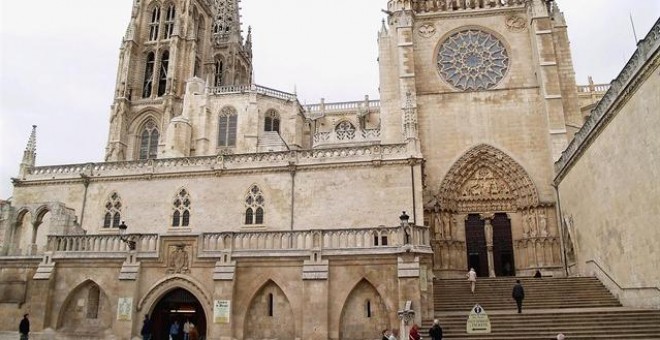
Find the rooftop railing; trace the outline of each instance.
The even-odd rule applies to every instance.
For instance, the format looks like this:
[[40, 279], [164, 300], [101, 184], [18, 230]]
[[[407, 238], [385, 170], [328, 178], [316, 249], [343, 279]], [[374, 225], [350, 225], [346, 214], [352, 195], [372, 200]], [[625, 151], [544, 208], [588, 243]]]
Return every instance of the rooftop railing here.
[[298, 100], [296, 94], [293, 94], [258, 85], [246, 85], [244, 86], [231, 86], [211, 87], [207, 88], [207, 93], [213, 95], [225, 95], [247, 93], [254, 93], [284, 100], [294, 101]]

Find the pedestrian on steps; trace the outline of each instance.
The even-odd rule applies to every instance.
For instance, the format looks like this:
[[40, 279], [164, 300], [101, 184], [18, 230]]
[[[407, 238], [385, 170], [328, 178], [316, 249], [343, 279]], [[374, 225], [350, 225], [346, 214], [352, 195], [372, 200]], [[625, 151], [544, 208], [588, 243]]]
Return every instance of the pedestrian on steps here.
[[409, 335], [409, 340], [421, 340], [421, 337], [418, 330], [418, 326], [417, 324], [413, 324], [410, 330]]
[[517, 305], [518, 310], [518, 314], [522, 312], [522, 303], [524, 299], [525, 295], [524, 293], [524, 289], [520, 281], [521, 280], [516, 280], [516, 283], [514, 287], [513, 286], [512, 296], [515, 300]]
[[466, 276], [471, 285], [471, 293], [474, 294], [475, 292], [477, 276], [477, 274], [474, 268], [470, 268]]
[[439, 319], [435, 319], [433, 323], [433, 325], [429, 330], [429, 334], [432, 340], [442, 340], [443, 334], [443, 330], [439, 323]]

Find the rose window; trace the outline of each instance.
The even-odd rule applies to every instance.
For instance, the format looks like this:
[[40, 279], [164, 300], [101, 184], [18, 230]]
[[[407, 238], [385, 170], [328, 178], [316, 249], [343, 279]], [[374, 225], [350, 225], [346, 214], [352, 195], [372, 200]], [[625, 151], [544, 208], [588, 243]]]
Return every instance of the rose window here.
[[507, 51], [502, 42], [491, 34], [478, 30], [471, 29], [455, 33], [444, 41], [440, 47], [438, 54], [438, 67], [443, 78], [454, 87], [462, 91], [477, 90], [483, 90], [492, 88], [498, 84], [507, 72], [509, 65], [509, 59]]

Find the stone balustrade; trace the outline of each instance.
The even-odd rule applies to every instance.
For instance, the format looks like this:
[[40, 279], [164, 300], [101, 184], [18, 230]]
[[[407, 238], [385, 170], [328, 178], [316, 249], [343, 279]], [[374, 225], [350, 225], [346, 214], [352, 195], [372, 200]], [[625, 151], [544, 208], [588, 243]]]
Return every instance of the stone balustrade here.
[[[116, 255], [123, 258], [129, 250], [127, 244], [121, 240], [119, 235], [88, 235], [52, 236], [48, 236], [47, 251], [53, 252], [53, 257], [81, 257], [90, 254], [101, 255]], [[156, 234], [130, 234], [130, 239], [136, 242], [136, 250], [139, 257], [143, 257], [151, 255], [157, 256], [159, 236]]]
[[338, 134], [334, 131], [330, 132], [321, 132], [314, 134], [313, 141], [313, 146], [314, 148], [332, 145], [368, 143], [372, 143], [374, 144], [380, 142], [380, 129], [366, 129], [355, 131], [354, 135], [349, 138], [349, 137], [340, 138]]
[[387, 227], [364, 229], [313, 230], [297, 231], [205, 233], [201, 235], [200, 257], [219, 257], [230, 252], [232, 257], [270, 256], [304, 256], [313, 251], [318, 251], [325, 255], [356, 254], [374, 254], [399, 252], [401, 247], [407, 247], [412, 250], [431, 252], [428, 227], [418, 226], [410, 226], [405, 230], [400, 227]]
[[390, 0], [388, 4], [388, 11], [409, 10], [413, 10], [418, 13], [431, 12], [450, 12], [474, 10], [513, 7], [525, 6], [525, 0]]
[[[305, 150], [227, 155], [174, 158], [133, 161], [77, 164], [37, 167], [32, 168], [25, 178], [16, 181], [24, 183], [31, 181], [56, 180], [81, 180], [85, 178], [92, 179], [106, 177], [156, 176], [161, 175], [185, 173], [189, 175], [198, 174], [202, 175], [217, 171], [249, 171], [257, 169], [280, 168], [284, 169], [292, 163], [302, 167], [323, 164], [330, 160], [344, 162], [357, 162], [370, 161], [376, 159], [385, 161], [390, 160], [399, 160], [408, 158], [406, 144], [393, 144], [389, 145], [378, 145], [328, 148], [316, 150]], [[377, 140], [378, 133], [372, 131], [365, 135], [364, 140]]]
[[207, 94], [212, 95], [227, 95], [234, 94], [251, 93], [258, 94], [280, 99], [292, 101], [297, 101], [297, 95], [289, 93], [258, 85], [246, 85], [244, 86], [232, 86], [210, 87], [207, 88]]
[[582, 85], [578, 86], [578, 93], [581, 94], [598, 93], [603, 94], [607, 92], [611, 86], [610, 84], [592, 84], [588, 85]]
[[326, 103], [322, 103], [307, 105], [305, 105], [305, 108], [308, 112], [313, 114], [322, 112], [327, 113], [346, 113], [357, 112], [366, 108], [378, 110], [380, 109], [380, 100], [368, 100], [364, 101], [352, 101], [348, 102]]
[[[229, 253], [233, 257], [280, 256], [306, 256], [311, 252], [318, 251], [325, 255], [362, 254], [378, 254], [397, 253], [403, 250], [431, 253], [430, 232], [426, 226], [410, 226], [405, 228], [399, 227], [385, 227], [360, 229], [312, 230], [293, 231], [204, 233], [198, 236], [199, 247], [198, 256], [208, 258], [218, 258]], [[74, 235], [66, 236], [50, 235], [48, 239], [46, 251], [51, 252], [53, 259], [64, 258], [124, 258], [129, 250], [125, 242], [121, 240], [119, 235]], [[136, 242], [137, 258], [157, 258], [161, 239], [158, 234], [131, 234], [127, 236]]]

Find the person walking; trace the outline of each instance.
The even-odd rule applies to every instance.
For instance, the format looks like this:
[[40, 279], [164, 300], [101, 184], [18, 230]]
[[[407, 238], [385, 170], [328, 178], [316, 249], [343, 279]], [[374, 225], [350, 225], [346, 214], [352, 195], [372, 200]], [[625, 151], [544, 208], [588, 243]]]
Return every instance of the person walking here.
[[178, 320], [175, 320], [170, 327], [169, 333], [170, 337], [170, 340], [179, 340], [179, 324]]
[[20, 340], [25, 340], [29, 339], [30, 325], [29, 319], [28, 318], [29, 314], [24, 314], [22, 319], [19, 325]]
[[413, 324], [410, 330], [409, 335], [409, 340], [421, 340], [421, 336], [420, 336], [417, 324]]
[[443, 334], [443, 330], [439, 323], [439, 319], [435, 319], [433, 323], [433, 325], [429, 330], [429, 334], [432, 340], [442, 340]]
[[143, 340], [151, 340], [152, 336], [152, 322], [148, 314], [145, 314], [143, 325], [141, 330], [141, 334], [143, 338]]
[[466, 276], [471, 285], [471, 293], [474, 294], [475, 292], [477, 276], [477, 274], [474, 268], [470, 268]]
[[516, 283], [513, 288], [512, 292], [512, 296], [515, 300], [517, 305], [518, 313], [522, 313], [522, 303], [524, 299], [525, 295], [524, 293], [524, 289], [520, 281], [521, 280], [516, 280]]
[[382, 332], [382, 339], [380, 340], [389, 340], [389, 334], [390, 334], [388, 329], [384, 329]]
[[184, 340], [189, 340], [190, 338], [190, 332], [194, 325], [189, 319], [187, 319], [183, 326], [183, 330]]

